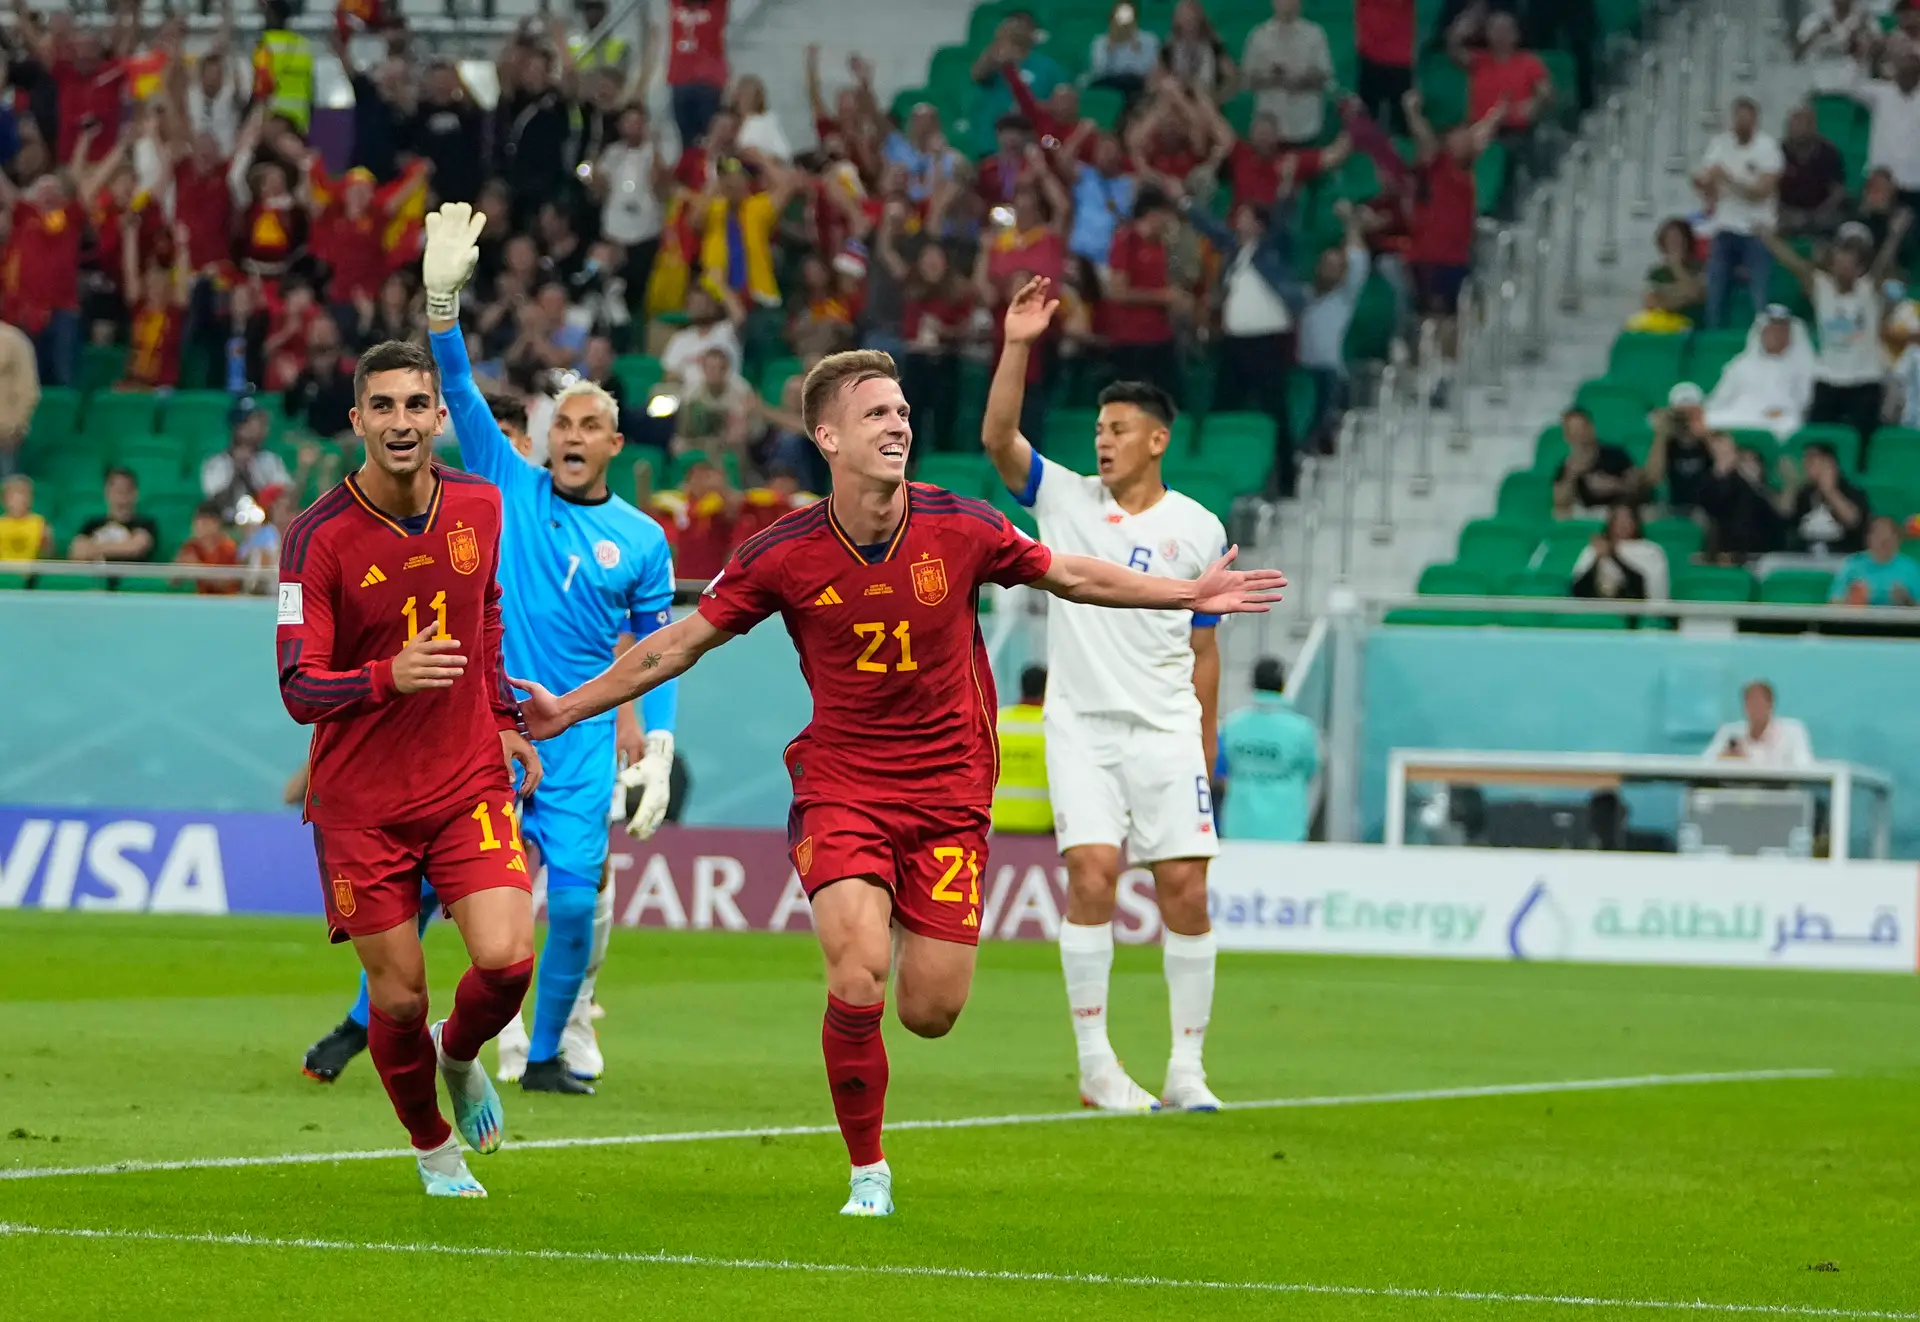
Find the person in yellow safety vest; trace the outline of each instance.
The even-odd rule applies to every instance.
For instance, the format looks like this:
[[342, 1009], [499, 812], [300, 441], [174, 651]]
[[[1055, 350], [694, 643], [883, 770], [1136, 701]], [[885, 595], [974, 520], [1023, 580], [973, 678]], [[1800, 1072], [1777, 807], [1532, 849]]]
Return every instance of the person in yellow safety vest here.
[[308, 39], [290, 28], [290, 14], [285, 0], [266, 0], [262, 7], [264, 28], [254, 55], [256, 92], [265, 94], [268, 115], [286, 118], [300, 134], [305, 135], [310, 128], [314, 81], [314, 64], [312, 46]]
[[624, 37], [610, 34], [590, 52], [585, 51], [588, 36], [599, 29], [608, 17], [608, 5], [602, 0], [582, 0], [579, 9], [584, 31], [569, 38], [569, 46], [576, 58], [576, 67], [584, 73], [596, 68], [607, 67], [623, 71], [627, 69], [632, 50], [632, 43]]
[[1048, 786], [1042, 709], [1048, 673], [1043, 666], [1028, 666], [1020, 676], [1020, 703], [1000, 709], [997, 725], [1001, 772], [992, 801], [992, 828], [997, 832], [1020, 834], [1048, 834], [1054, 829]]

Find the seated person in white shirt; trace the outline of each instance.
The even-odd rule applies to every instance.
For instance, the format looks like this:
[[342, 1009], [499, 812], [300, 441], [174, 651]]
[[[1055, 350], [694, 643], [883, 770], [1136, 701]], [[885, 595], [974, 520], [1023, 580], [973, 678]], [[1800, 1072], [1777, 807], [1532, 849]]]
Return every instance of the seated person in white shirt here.
[[1746, 720], [1727, 723], [1718, 730], [1704, 753], [1705, 757], [1726, 760], [1739, 760], [1771, 768], [1800, 768], [1810, 766], [1814, 760], [1807, 729], [1800, 721], [1775, 715], [1775, 694], [1771, 684], [1762, 679], [1747, 683], [1742, 695]]
[[689, 291], [686, 303], [687, 323], [669, 337], [660, 355], [664, 378], [690, 387], [697, 383], [702, 373], [701, 360], [709, 349], [720, 349], [728, 356], [732, 370], [738, 372], [741, 361], [741, 346], [737, 328], [746, 318], [745, 307], [728, 291], [725, 305], [709, 285], [702, 280]]

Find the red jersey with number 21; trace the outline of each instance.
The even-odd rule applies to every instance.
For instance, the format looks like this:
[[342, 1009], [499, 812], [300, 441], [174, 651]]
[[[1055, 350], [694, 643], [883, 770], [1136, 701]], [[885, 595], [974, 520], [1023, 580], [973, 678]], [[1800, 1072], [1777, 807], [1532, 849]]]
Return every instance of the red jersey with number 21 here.
[[805, 507], [743, 544], [700, 602], [699, 611], [716, 629], [741, 634], [773, 614], [782, 615], [813, 698], [813, 719], [785, 753], [796, 802], [906, 802], [986, 809], [997, 779], [996, 694], [976, 614], [976, 590], [986, 582], [1009, 586], [1031, 582], [1048, 572], [1052, 552], [1019, 532], [992, 505], [927, 485], [909, 483], [907, 514], [880, 558], [870, 563], [842, 529], [827, 499]]
[[[369, 828], [413, 823], [467, 808], [486, 795], [507, 793], [508, 780], [499, 732], [520, 726], [519, 710], [505, 681], [497, 568], [502, 505], [499, 489], [479, 478], [436, 467], [438, 481], [422, 532], [414, 533], [372, 504], [351, 475], [292, 522], [284, 538], [280, 564], [277, 667], [283, 700], [296, 721], [314, 726], [306, 819], [322, 827]], [[417, 633], [436, 631], [461, 642], [466, 668], [453, 687], [401, 695], [394, 686], [393, 660]]]

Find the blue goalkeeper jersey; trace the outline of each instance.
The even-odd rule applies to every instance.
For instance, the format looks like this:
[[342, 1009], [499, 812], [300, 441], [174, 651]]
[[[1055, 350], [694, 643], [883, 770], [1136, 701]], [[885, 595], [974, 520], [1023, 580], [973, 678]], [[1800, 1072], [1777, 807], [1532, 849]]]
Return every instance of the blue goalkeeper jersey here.
[[[502, 490], [504, 507], [499, 573], [505, 630], [504, 655], [510, 675], [534, 680], [557, 694], [574, 689], [609, 667], [620, 634], [642, 637], [669, 622], [673, 587], [672, 557], [663, 531], [653, 519], [616, 495], [588, 504], [559, 493], [548, 471], [523, 460], [501, 431], [473, 377], [460, 330], [432, 334], [431, 347], [442, 374], [442, 388], [464, 465]], [[673, 729], [676, 686], [670, 681], [642, 698], [642, 722], [648, 731]], [[613, 721], [613, 711], [592, 720]]]

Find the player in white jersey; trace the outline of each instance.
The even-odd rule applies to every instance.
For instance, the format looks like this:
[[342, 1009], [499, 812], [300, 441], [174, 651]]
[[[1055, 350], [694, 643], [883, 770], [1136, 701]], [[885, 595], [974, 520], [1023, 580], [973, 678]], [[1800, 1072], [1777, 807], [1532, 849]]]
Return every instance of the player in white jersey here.
[[[1085, 1104], [1122, 1112], [1154, 1109], [1156, 1100], [1127, 1075], [1110, 1044], [1105, 1011], [1113, 956], [1112, 928], [1123, 845], [1133, 866], [1150, 866], [1166, 934], [1164, 957], [1174, 1041], [1159, 1105], [1209, 1111], [1221, 1105], [1206, 1084], [1201, 1053], [1214, 987], [1215, 951], [1206, 894], [1207, 861], [1218, 853], [1210, 792], [1219, 668], [1213, 618], [1174, 611], [1104, 612], [1061, 602], [1050, 607], [1045, 727], [1047, 768], [1057, 841], [1068, 867], [1069, 897], [1060, 942]], [[1102, 392], [1096, 438], [1098, 475], [1080, 475], [1038, 454], [1018, 429], [1029, 352], [1058, 308], [1046, 280], [1036, 278], [1019, 293], [1006, 314], [1004, 351], [995, 374], [983, 426], [983, 444], [1009, 490], [1035, 513], [1042, 541], [1058, 550], [1113, 561], [1149, 574], [1196, 579], [1226, 546], [1222, 522], [1197, 502], [1166, 487], [1161, 472], [1174, 414], [1172, 401], [1156, 386], [1122, 381]]]

